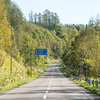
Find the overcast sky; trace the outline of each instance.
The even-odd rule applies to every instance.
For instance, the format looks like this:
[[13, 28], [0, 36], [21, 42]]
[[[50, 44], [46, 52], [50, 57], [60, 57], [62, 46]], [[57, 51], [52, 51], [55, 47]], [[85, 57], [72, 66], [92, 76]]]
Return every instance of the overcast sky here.
[[13, 0], [11, 1], [15, 1], [18, 6], [19, 4], [19, 7], [24, 15], [24, 17], [25, 15], [28, 21], [28, 16], [30, 11], [32, 10], [34, 14], [35, 13], [43, 13], [44, 10], [47, 9], [52, 12], [56, 12], [58, 15], [60, 19], [60, 22], [64, 24], [88, 24], [89, 19], [92, 17], [96, 18], [97, 14], [100, 14], [100, 0]]

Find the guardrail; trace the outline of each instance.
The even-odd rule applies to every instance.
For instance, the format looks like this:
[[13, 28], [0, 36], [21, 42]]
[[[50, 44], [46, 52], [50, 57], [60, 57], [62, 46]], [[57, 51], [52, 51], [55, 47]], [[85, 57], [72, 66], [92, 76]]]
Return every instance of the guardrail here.
[[[88, 83], [91, 87], [91, 84], [94, 88], [95, 84], [97, 89], [98, 87], [98, 86], [100, 83], [100, 81], [96, 80], [97, 81], [89, 79], [87, 77], [86, 81], [86, 85]], [[65, 72], [64, 67], [61, 67], [62, 70], [69, 76], [77, 80], [79, 80], [79, 77], [78, 76], [74, 76], [70, 74], [66, 71]]]
[[95, 84], [98, 89], [98, 84], [100, 84], [100, 81], [96, 80], [97, 81], [89, 79], [87, 77], [86, 81], [91, 87], [91, 83], [93, 86], [93, 88]]

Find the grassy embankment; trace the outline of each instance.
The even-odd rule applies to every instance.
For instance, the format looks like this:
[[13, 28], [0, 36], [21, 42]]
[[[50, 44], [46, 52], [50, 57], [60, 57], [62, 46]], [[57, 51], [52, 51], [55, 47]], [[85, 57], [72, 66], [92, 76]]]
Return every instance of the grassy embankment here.
[[36, 67], [35, 70], [32, 71], [33, 77], [30, 77], [30, 67], [26, 67], [20, 62], [16, 62], [18, 61], [13, 58], [12, 60], [13, 62], [12, 75], [10, 72], [10, 56], [6, 54], [7, 53], [3, 51], [1, 52], [5, 55], [2, 56], [3, 61], [4, 59], [4, 63], [3, 63], [1, 68], [0, 66], [0, 92], [5, 90], [9, 90], [10, 89], [21, 85], [31, 81], [35, 79], [45, 72], [46, 71], [48, 70], [48, 66], [52, 63], [56, 62], [59, 60], [49, 59], [48, 60], [47, 64], [44, 65], [44, 67], [42, 67], [38, 70]]
[[48, 66], [46, 66], [45, 70], [43, 72], [39, 72], [39, 71], [32, 76], [34, 77], [29, 77], [24, 79], [12, 82], [10, 84], [0, 87], [0, 90], [4, 91], [2, 90], [8, 90], [12, 88], [16, 87], [29, 82], [35, 79], [45, 72], [46, 70], [47, 72]]

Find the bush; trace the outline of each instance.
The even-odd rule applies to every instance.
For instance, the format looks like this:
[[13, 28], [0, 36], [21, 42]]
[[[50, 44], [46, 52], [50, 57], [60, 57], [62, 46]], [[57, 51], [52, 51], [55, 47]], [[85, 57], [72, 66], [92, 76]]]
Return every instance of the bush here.
[[31, 70], [28, 66], [27, 70], [27, 74], [30, 75], [31, 75]]

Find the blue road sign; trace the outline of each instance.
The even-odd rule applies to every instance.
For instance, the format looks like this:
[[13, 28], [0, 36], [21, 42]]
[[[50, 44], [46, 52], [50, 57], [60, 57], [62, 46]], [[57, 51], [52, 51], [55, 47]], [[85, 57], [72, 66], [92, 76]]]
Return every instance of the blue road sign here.
[[35, 55], [47, 55], [47, 49], [35, 49]]

